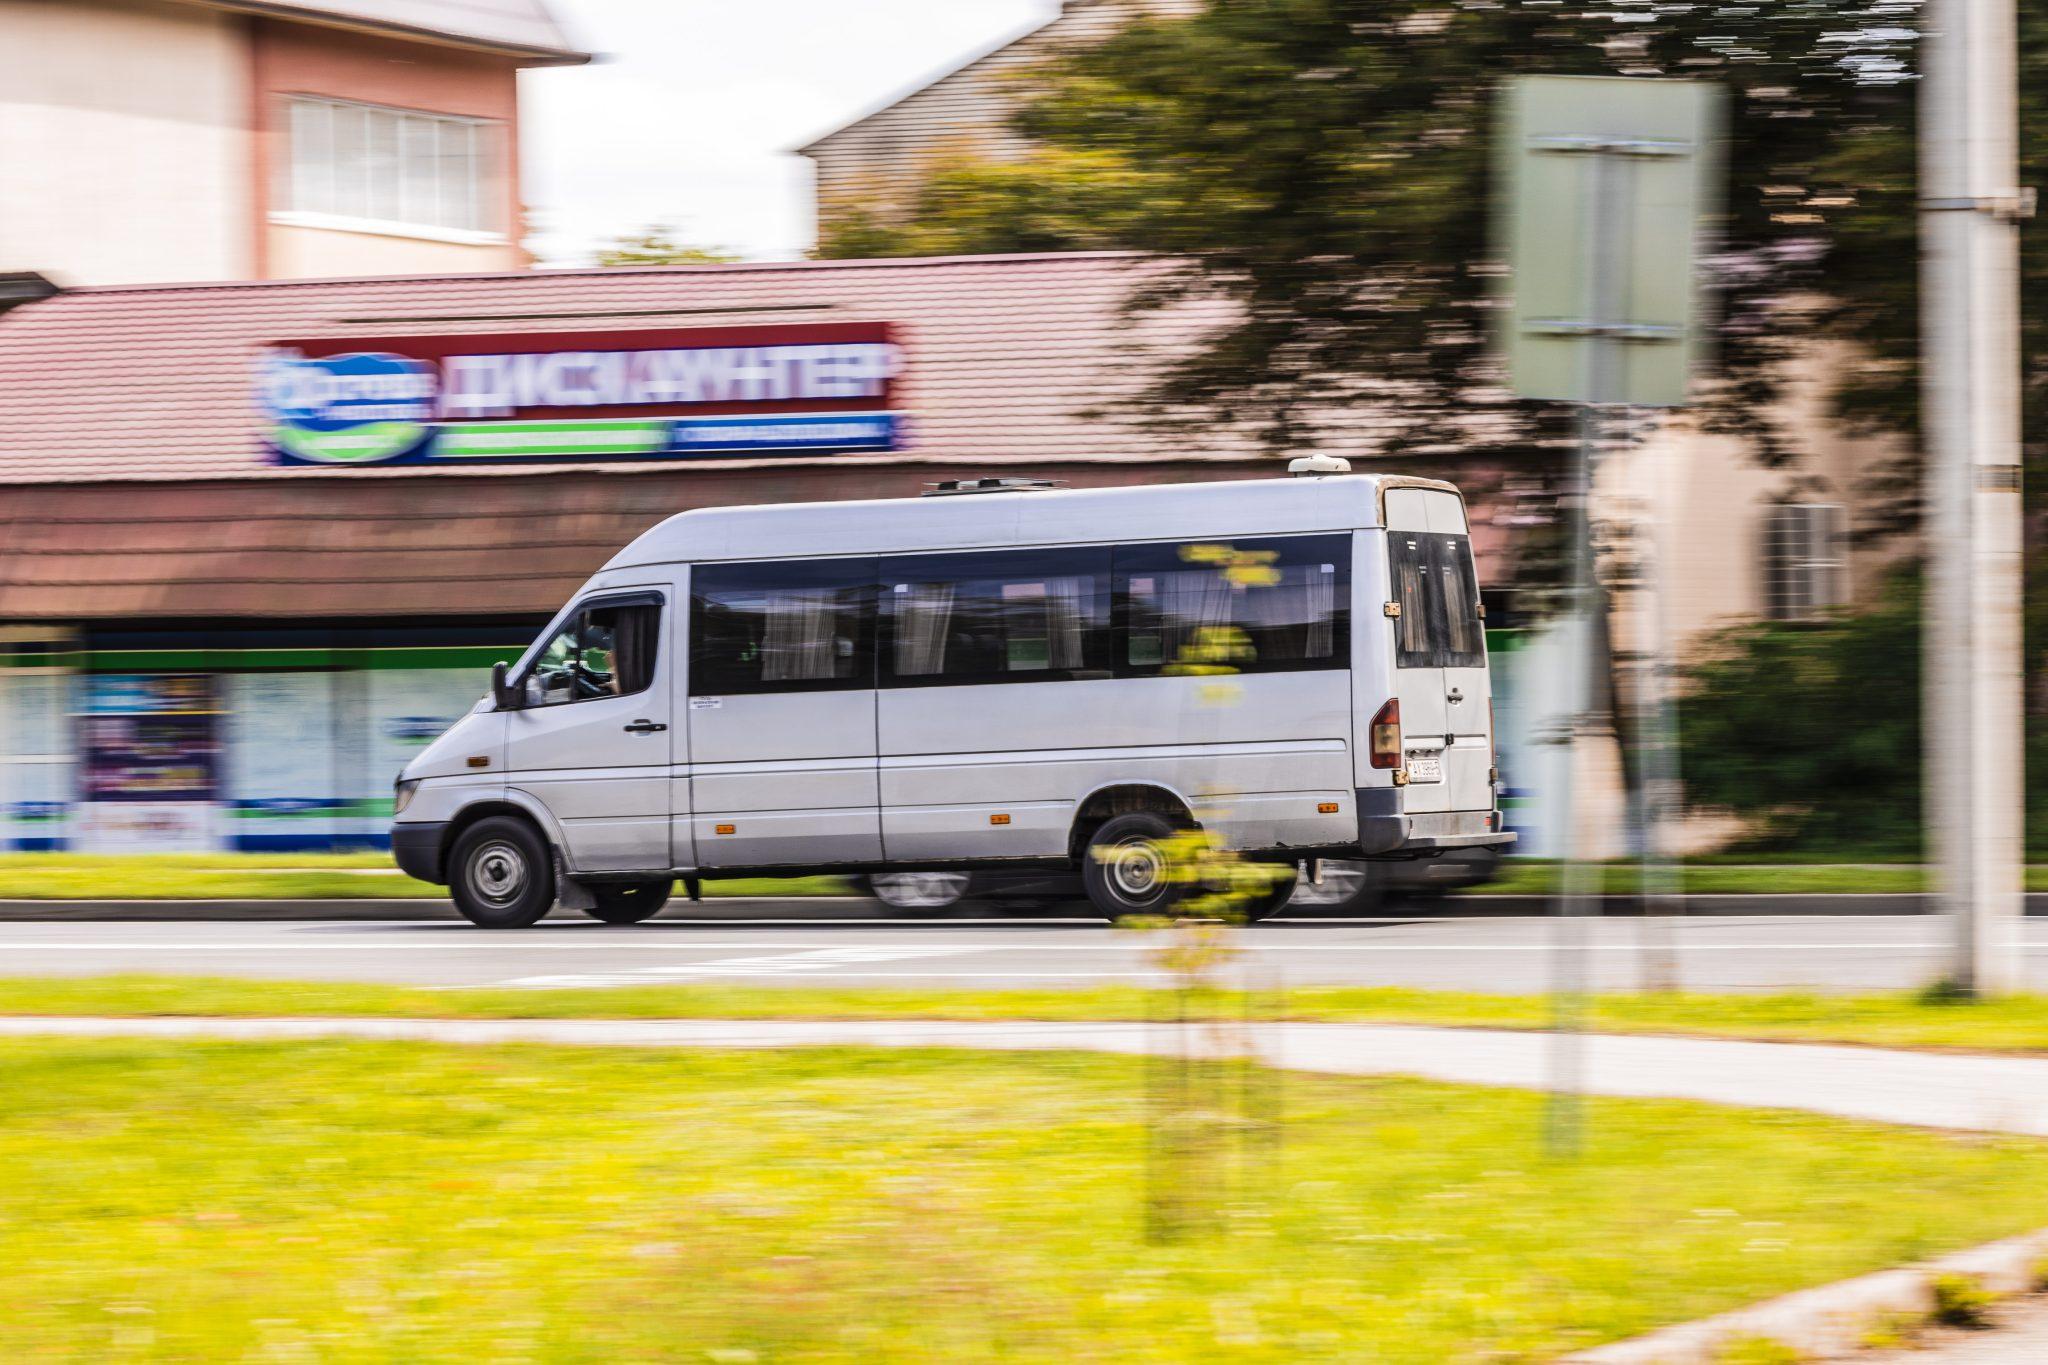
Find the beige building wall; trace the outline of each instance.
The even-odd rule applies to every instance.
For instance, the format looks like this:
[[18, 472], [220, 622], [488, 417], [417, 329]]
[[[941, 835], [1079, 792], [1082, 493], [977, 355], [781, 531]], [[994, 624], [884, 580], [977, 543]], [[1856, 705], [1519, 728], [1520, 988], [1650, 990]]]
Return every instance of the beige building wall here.
[[1018, 74], [1047, 58], [1060, 46], [1101, 42], [1141, 12], [1173, 16], [1196, 13], [1206, 0], [1067, 0], [1060, 17], [1033, 32], [798, 150], [815, 162], [817, 212], [821, 234], [852, 208], [883, 217], [908, 212], [919, 184], [933, 167], [957, 160], [998, 159], [1019, 154], [1026, 146], [1006, 126], [1016, 102]]
[[0, 220], [0, 269], [40, 270], [63, 284], [119, 284], [247, 277], [255, 273], [251, 185], [250, 75], [243, 18], [202, 8], [139, 0], [0, 0], [0, 180], [15, 189]]
[[528, 264], [526, 255], [510, 240], [480, 244], [433, 241], [416, 235], [291, 226], [273, 222], [268, 231], [268, 277], [276, 279], [322, 279], [383, 275], [419, 275], [518, 270]]
[[[1767, 468], [1736, 438], [1705, 433], [1684, 415], [1650, 416], [1639, 449], [1614, 461], [1603, 473], [1596, 499], [1596, 516], [1610, 527], [1614, 557], [1622, 561], [1645, 555], [1662, 563], [1664, 632], [1681, 652], [1697, 647], [1715, 629], [1763, 618], [1767, 614], [1766, 535], [1771, 511], [1784, 503], [1829, 503], [1843, 506], [1849, 527], [1862, 523], [1871, 506], [1870, 479], [1906, 453], [1896, 437], [1853, 435], [1826, 411], [1824, 377], [1854, 363], [1852, 348], [1838, 343], [1817, 346], [1796, 366], [1783, 406], [1774, 414], [1796, 454], [1783, 467]], [[1845, 595], [1851, 603], [1867, 603], [1884, 590], [1889, 571], [1913, 546], [1900, 538], [1844, 546]], [[1641, 591], [1617, 598], [1617, 644], [1624, 648], [1650, 642]]]

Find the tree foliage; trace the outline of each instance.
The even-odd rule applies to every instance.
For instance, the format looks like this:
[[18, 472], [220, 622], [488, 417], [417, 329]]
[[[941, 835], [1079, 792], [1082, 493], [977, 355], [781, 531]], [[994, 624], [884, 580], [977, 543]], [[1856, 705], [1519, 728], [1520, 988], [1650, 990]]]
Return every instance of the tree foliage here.
[[687, 245], [677, 240], [677, 229], [656, 223], [639, 233], [622, 236], [596, 253], [595, 264], [602, 267], [617, 267], [730, 263], [740, 259], [737, 255], [716, 249]]
[[[1682, 77], [1725, 83], [1731, 114], [1724, 244], [1713, 269], [1720, 349], [1706, 416], [1720, 429], [1744, 434], [1766, 460], [1796, 453], [1766, 416], [1784, 358], [1812, 336], [1854, 337], [1871, 363], [1835, 378], [1840, 416], [1910, 434], [1916, 425], [1915, 0], [1766, 0], [1738, 5], [1600, 0], [1563, 6], [1526, 0], [1229, 0], [1183, 20], [1138, 17], [1106, 43], [1063, 51], [1020, 84], [1017, 126], [1037, 149], [1016, 160], [935, 165], [912, 211], [897, 221], [853, 213], [833, 225], [820, 249], [830, 256], [1120, 247], [1176, 255], [1186, 264], [1140, 303], [1218, 292], [1241, 305], [1240, 323], [1170, 371], [1156, 395], [1162, 411], [1193, 405], [1257, 414], [1276, 445], [1288, 440], [1301, 413], [1318, 404], [1400, 397], [1399, 445], [1433, 440], [1487, 397], [1498, 405], [1479, 442], [1518, 454], [1559, 431], [1547, 405], [1500, 403], [1490, 342], [1495, 276], [1490, 263], [1491, 132], [1502, 78], [1524, 72]], [[2021, 84], [2027, 160], [2048, 140], [2048, 0], [2024, 0]], [[2028, 319], [2029, 374], [2048, 372], [2048, 318]], [[2048, 282], [2048, 253], [2037, 243], [2026, 254], [2030, 297]], [[2029, 407], [2048, 401], [2036, 381]]]
[[1857, 851], [1879, 849], [1906, 860], [1919, 856], [1920, 777], [1919, 700], [1920, 648], [1917, 584], [1905, 579], [1878, 609], [1814, 624], [1760, 623], [1734, 628], [1713, 639], [1687, 672], [1681, 727], [1682, 773], [1690, 802], [1734, 811], [1754, 822], [1754, 842], [1770, 847], [1825, 846]]

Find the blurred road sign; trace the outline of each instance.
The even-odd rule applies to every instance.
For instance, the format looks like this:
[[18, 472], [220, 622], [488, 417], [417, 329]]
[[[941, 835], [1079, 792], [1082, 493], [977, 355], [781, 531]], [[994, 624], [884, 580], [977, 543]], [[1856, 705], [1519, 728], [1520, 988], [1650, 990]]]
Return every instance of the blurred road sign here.
[[1503, 184], [1502, 232], [1512, 279], [1513, 305], [1503, 343], [1515, 391], [1522, 397], [1592, 403], [1668, 406], [1685, 402], [1689, 375], [1706, 342], [1694, 278], [1702, 230], [1718, 175], [1721, 93], [1716, 85], [1663, 79], [1534, 76], [1517, 78], [1507, 88], [1500, 152]]

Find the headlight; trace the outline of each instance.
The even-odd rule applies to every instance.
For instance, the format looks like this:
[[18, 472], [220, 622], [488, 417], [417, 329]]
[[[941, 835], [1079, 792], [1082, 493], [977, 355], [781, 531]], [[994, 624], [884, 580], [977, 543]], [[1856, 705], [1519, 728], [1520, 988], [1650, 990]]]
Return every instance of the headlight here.
[[401, 778], [396, 781], [394, 787], [394, 816], [404, 813], [419, 785], [419, 779], [409, 780]]

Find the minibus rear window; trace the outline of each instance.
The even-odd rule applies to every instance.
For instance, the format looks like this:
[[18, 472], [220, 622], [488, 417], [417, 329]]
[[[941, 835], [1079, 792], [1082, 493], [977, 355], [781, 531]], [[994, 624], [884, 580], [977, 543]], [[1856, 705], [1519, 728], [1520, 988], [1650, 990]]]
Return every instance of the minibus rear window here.
[[1395, 622], [1397, 665], [1403, 667], [1481, 667], [1485, 664], [1484, 630], [1467, 536], [1390, 530], [1389, 537], [1393, 590], [1401, 613]]

